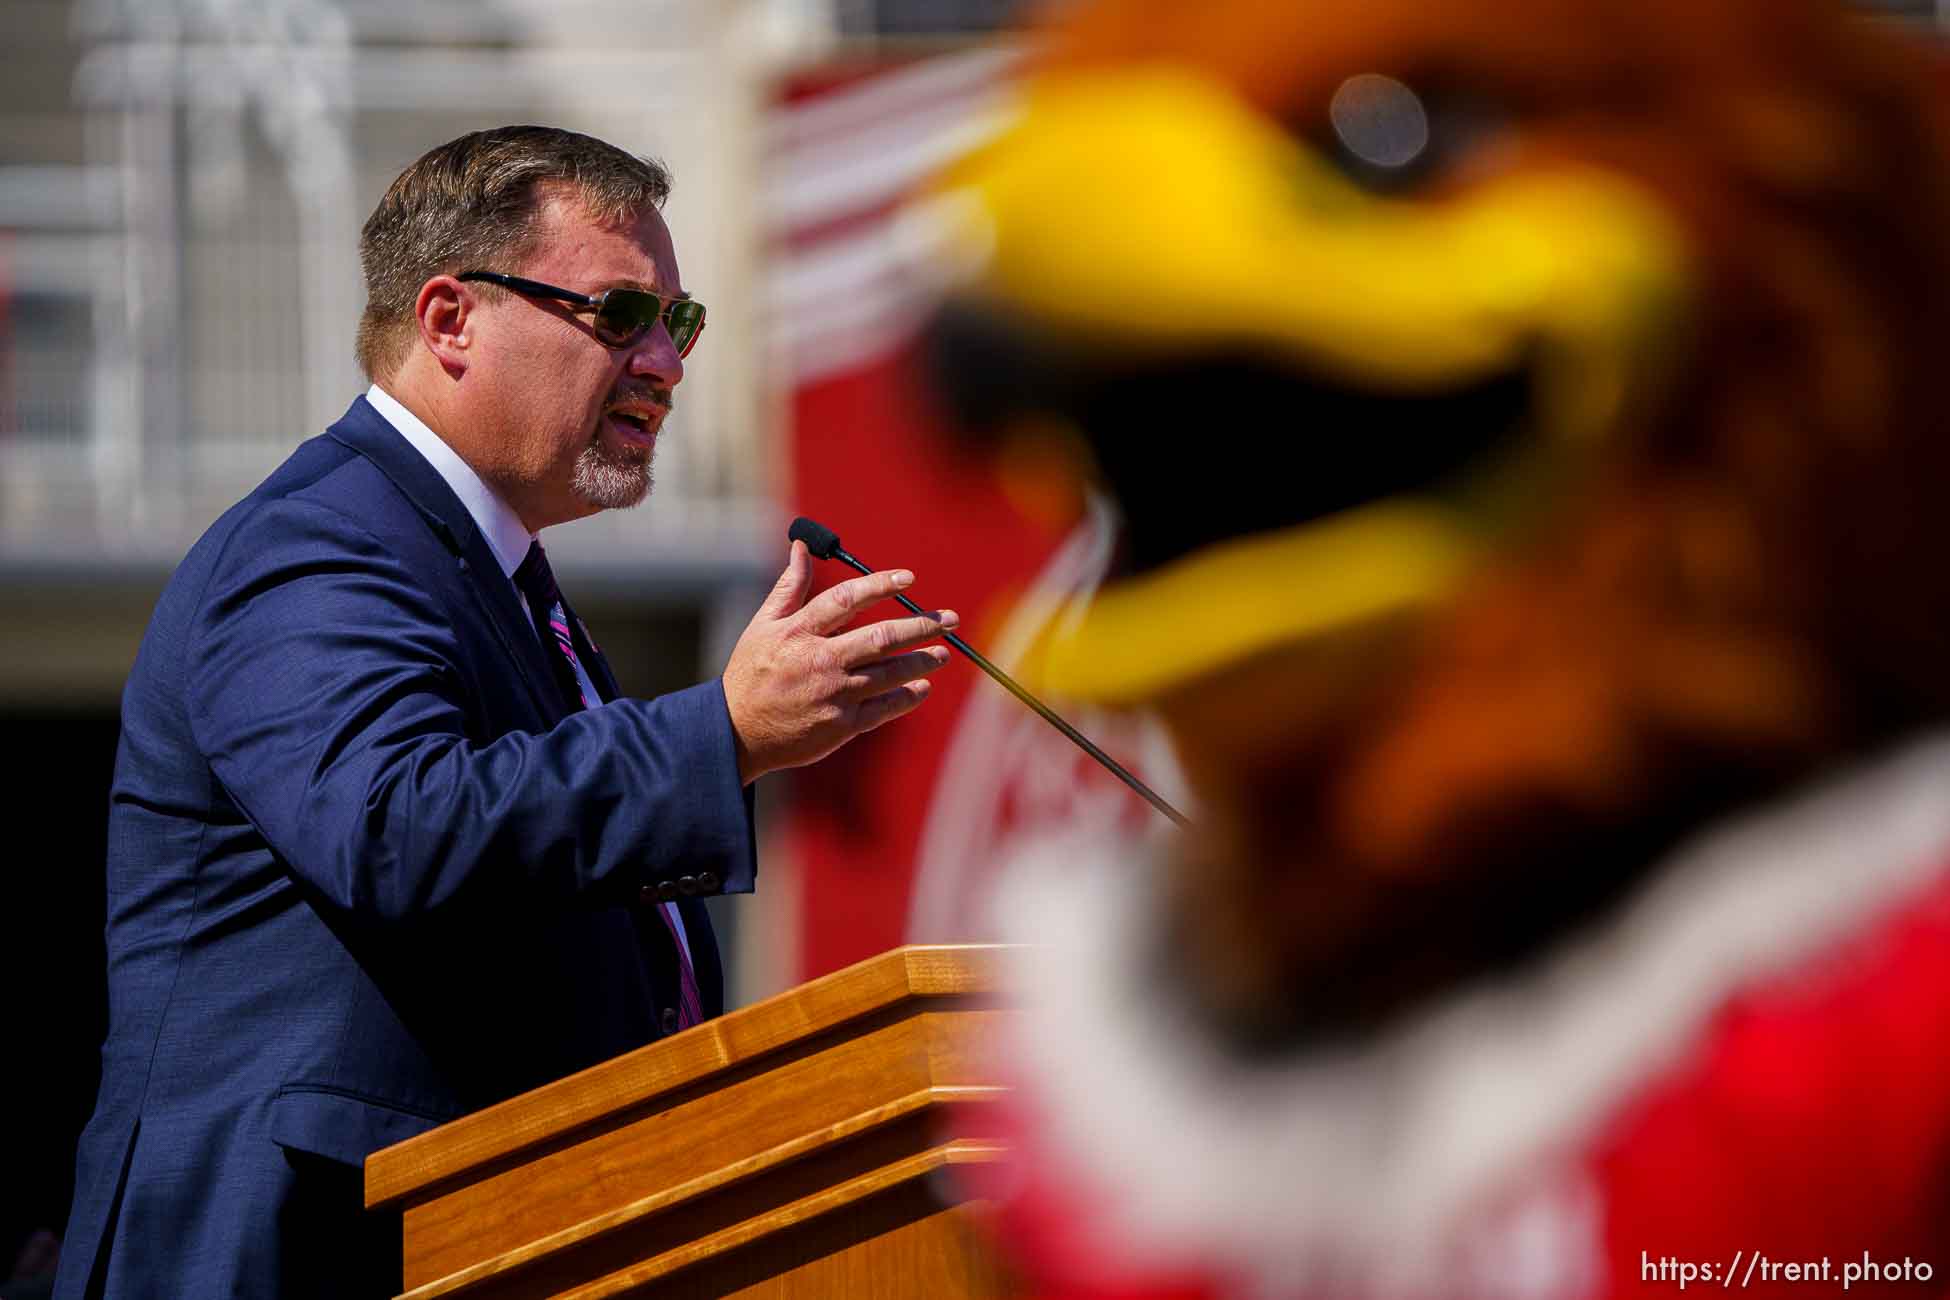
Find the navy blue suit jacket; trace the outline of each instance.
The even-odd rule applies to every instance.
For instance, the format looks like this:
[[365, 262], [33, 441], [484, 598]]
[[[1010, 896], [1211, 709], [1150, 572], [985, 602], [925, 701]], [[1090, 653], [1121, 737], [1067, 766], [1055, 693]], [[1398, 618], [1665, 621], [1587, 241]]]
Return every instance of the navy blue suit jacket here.
[[708, 1015], [722, 1011], [722, 981], [709, 921], [695, 894], [751, 890], [756, 869], [750, 798], [740, 781], [723, 690], [716, 681], [654, 700], [621, 699], [601, 657], [587, 667], [610, 704], [568, 712], [520, 599], [464, 507], [433, 468], [362, 399], [211, 528], [186, 557], [162, 595], [126, 687], [108, 836], [109, 1019], [99, 1103], [83, 1137], [57, 1295], [257, 1296], [357, 1292], [377, 1283], [350, 1245], [361, 1231], [357, 1168], [370, 1151], [660, 1037], [678, 997], [674, 948], [653, 903], [678, 895]]

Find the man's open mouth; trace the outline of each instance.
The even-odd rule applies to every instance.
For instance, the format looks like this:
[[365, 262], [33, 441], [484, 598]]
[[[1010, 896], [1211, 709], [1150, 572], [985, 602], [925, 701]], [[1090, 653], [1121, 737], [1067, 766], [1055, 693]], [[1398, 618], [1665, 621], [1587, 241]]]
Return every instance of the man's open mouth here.
[[653, 441], [667, 412], [665, 408], [646, 405], [628, 405], [608, 408], [604, 416], [616, 433], [626, 441], [645, 443]]

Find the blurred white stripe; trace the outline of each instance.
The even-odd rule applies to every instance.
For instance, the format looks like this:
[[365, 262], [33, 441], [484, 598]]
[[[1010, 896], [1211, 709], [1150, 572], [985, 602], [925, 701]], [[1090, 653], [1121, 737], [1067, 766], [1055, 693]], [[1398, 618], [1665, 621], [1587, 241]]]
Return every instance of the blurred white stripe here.
[[774, 255], [765, 294], [770, 355], [800, 384], [870, 364], [902, 344], [925, 314], [938, 289], [936, 233], [906, 208], [892, 207], [940, 167], [1004, 127], [1013, 112], [1010, 74], [1021, 55], [1013, 48], [987, 48], [910, 65], [779, 110], [765, 134], [774, 151], [763, 186], [762, 224], [781, 246], [831, 223], [837, 228]]

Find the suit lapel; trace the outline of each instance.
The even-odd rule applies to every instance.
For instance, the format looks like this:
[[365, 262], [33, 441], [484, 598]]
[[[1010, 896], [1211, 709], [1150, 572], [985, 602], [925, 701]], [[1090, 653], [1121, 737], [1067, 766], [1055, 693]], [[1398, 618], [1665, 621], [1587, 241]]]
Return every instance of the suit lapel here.
[[520, 598], [467, 509], [436, 470], [361, 395], [326, 434], [367, 458], [396, 485], [455, 556], [461, 569], [471, 580], [467, 584], [489, 613], [489, 620], [543, 717], [552, 725], [565, 714], [541, 645]]

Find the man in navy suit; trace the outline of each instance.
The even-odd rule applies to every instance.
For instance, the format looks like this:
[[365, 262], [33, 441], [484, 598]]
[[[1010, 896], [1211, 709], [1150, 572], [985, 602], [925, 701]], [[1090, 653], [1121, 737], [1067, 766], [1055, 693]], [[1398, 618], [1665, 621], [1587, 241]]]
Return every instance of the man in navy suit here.
[[654, 700], [626, 699], [553, 581], [536, 536], [546, 526], [640, 501], [649, 489], [652, 452], [703, 314], [685, 291], [660, 207], [669, 186], [660, 168], [582, 135], [524, 126], [469, 135], [430, 152], [396, 180], [365, 227], [361, 251], [370, 296], [357, 347], [374, 387], [207, 532], [164, 591], [127, 684], [110, 818], [108, 941], [111, 1007], [100, 1098], [77, 1154], [77, 1186], [57, 1295], [387, 1295], [398, 1286], [397, 1225], [361, 1214], [360, 1164], [371, 1151], [719, 1012], [723, 985], [702, 895], [753, 888], [752, 781], [813, 759], [921, 703], [953, 612], [848, 626], [857, 613], [912, 580], [905, 572], [855, 578], [809, 600], [812, 562], [801, 544], [716, 680]]

